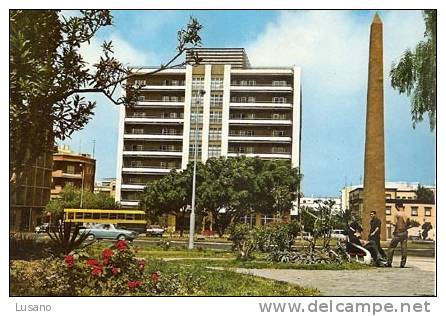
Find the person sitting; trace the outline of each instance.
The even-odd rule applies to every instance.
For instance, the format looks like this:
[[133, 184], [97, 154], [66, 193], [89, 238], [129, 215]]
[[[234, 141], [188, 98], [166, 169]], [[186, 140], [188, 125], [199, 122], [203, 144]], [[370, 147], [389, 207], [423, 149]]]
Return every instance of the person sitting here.
[[381, 255], [378, 248], [376, 244], [373, 240], [369, 241], [364, 240], [360, 238], [360, 234], [363, 228], [354, 220], [349, 226], [347, 230], [348, 242], [361, 246], [369, 251], [374, 261], [376, 266], [380, 266], [380, 267], [385, 265], [385, 261]]

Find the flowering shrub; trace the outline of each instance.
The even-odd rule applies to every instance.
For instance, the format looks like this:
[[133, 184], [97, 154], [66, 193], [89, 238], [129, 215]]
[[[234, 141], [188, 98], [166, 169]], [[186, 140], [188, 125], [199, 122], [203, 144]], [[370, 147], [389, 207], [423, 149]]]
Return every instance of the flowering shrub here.
[[11, 264], [11, 292], [15, 295], [31, 295], [54, 296], [60, 295], [73, 296], [102, 295], [178, 295], [197, 294], [200, 286], [199, 282], [189, 284], [191, 279], [201, 280], [198, 276], [192, 275], [188, 272], [184, 273], [173, 271], [160, 272], [160, 263], [153, 261], [147, 262], [143, 259], [136, 257], [136, 250], [125, 241], [118, 241], [113, 247], [103, 249], [98, 258], [94, 258], [82, 253], [71, 253], [65, 256], [62, 260], [53, 258], [30, 262], [16, 261]]

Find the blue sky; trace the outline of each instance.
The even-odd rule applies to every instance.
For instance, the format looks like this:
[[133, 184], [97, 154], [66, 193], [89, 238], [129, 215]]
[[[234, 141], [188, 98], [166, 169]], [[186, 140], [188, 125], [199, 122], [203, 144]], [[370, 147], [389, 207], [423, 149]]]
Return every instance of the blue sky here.
[[[113, 40], [117, 57], [130, 65], [158, 65], [173, 55], [176, 44], [176, 31], [187, 23], [190, 15], [196, 16], [204, 27], [201, 34], [204, 47], [245, 47], [253, 66], [288, 66], [297, 65], [302, 67], [303, 120], [302, 135], [302, 153], [303, 191], [306, 195], [325, 196], [337, 196], [344, 184], [358, 184], [363, 174], [363, 156], [364, 148], [369, 28], [374, 12], [370, 11], [138, 11], [114, 11], [114, 26], [103, 29], [89, 46], [82, 49], [88, 62], [98, 58], [99, 46], [103, 39]], [[400, 95], [390, 88], [388, 75], [392, 61], [396, 61], [404, 49], [413, 47], [423, 36], [424, 25], [420, 11], [384, 11], [379, 11], [384, 24], [385, 104], [386, 160], [386, 180], [416, 182], [435, 184], [436, 139], [426, 123], [418, 124], [414, 131], [411, 123], [409, 98]], [[95, 115], [86, 127], [63, 143], [68, 144], [76, 151], [92, 152], [93, 140], [96, 140], [97, 179], [116, 176], [116, 161], [118, 122], [118, 108], [101, 96], [91, 94], [90, 99], [98, 100]]]

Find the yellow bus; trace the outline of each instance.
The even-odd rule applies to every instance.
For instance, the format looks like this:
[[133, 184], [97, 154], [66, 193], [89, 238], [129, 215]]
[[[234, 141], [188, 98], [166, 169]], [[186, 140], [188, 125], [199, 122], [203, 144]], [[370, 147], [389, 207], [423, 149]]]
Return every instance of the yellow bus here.
[[104, 223], [113, 224], [117, 227], [124, 228], [137, 231], [142, 233], [145, 232], [147, 223], [145, 211], [139, 210], [113, 210], [91, 209], [64, 209], [64, 221], [67, 222], [87, 224], [98, 223]]

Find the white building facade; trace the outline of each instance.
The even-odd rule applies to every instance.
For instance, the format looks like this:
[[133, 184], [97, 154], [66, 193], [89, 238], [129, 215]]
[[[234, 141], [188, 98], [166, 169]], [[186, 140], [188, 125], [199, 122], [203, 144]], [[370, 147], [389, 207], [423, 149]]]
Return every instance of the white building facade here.
[[197, 145], [198, 158], [203, 162], [212, 157], [233, 157], [241, 155], [271, 159], [290, 160], [292, 167], [300, 167], [301, 111], [301, 73], [299, 67], [279, 68], [256, 68], [251, 66], [244, 50], [239, 48], [211, 49], [194, 49], [202, 59], [199, 65], [166, 70], [150, 75], [154, 68], [135, 68], [135, 75], [126, 83], [142, 85], [142, 93], [136, 105], [130, 108], [121, 107], [120, 113], [117, 166], [116, 199], [123, 207], [134, 208], [138, 206], [138, 195], [151, 180], [158, 179], [173, 169], [185, 169], [193, 157]]

